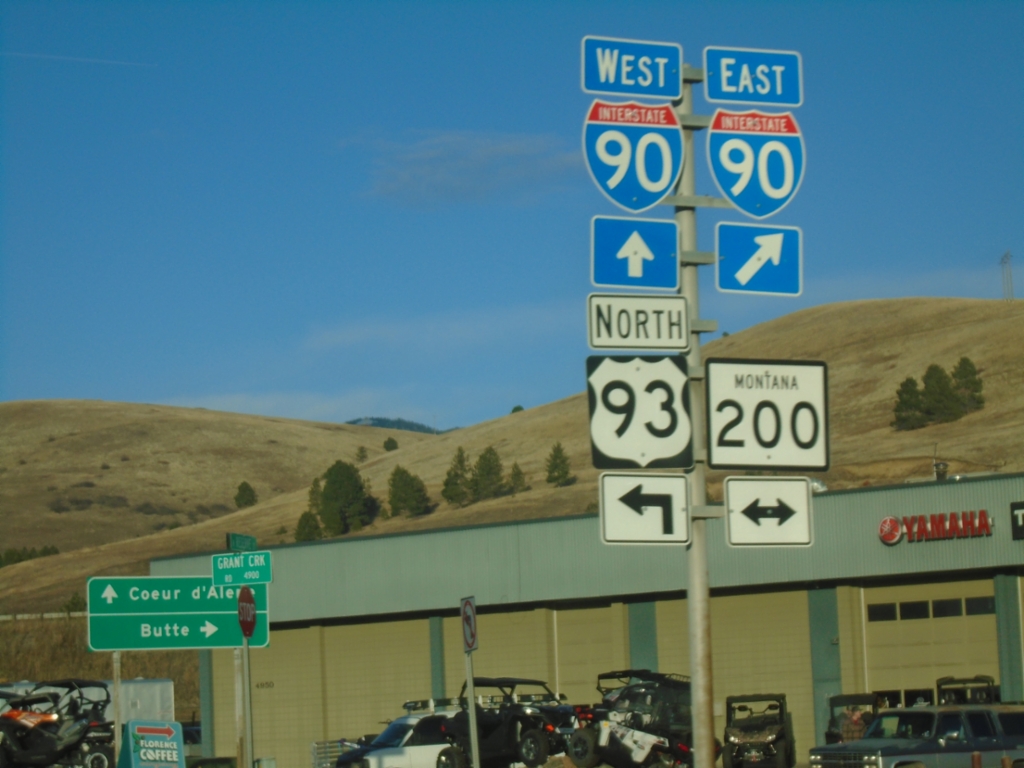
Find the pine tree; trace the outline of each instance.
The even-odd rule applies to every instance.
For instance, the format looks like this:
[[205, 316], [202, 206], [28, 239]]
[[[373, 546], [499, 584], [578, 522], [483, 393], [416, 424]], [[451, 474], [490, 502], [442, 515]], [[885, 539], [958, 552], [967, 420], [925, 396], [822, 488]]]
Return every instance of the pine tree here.
[[371, 521], [379, 510], [379, 502], [367, 492], [366, 486], [357, 468], [351, 464], [338, 460], [323, 475], [324, 482], [321, 494], [320, 516], [325, 533], [332, 536], [359, 530]]
[[244, 481], [238, 486], [237, 492], [234, 498], [236, 505], [239, 509], [255, 505], [258, 501], [256, 493], [252, 486], [248, 482]]
[[546, 481], [559, 487], [567, 486], [576, 482], [576, 476], [570, 474], [571, 467], [569, 459], [559, 441], [554, 445], [545, 465], [547, 474]]
[[388, 437], [383, 444], [385, 451], [392, 451], [398, 449], [398, 444], [397, 440], [393, 437]]
[[963, 406], [965, 411], [969, 412], [981, 409], [985, 402], [982, 394], [983, 384], [976, 367], [968, 357], [961, 357], [952, 372], [952, 381], [953, 387]]
[[949, 374], [938, 365], [933, 364], [928, 367], [922, 379], [923, 384], [922, 397], [922, 411], [928, 422], [935, 423], [955, 421], [963, 415], [965, 410], [953, 387], [953, 383]]
[[424, 514], [430, 510], [431, 504], [423, 480], [397, 464], [388, 480], [389, 490], [389, 503], [392, 515], [407, 513], [412, 516]]
[[308, 499], [307, 510], [319, 518], [322, 505], [322, 492], [320, 478], [314, 478], [308, 492]]
[[367, 460], [368, 456], [368, 452], [365, 446], [359, 446], [356, 451], [355, 455], [355, 459], [357, 463], [361, 463]]
[[451, 506], [462, 506], [468, 499], [468, 484], [469, 472], [468, 459], [464, 450], [460, 445], [454, 455], [443, 484], [441, 495]]
[[470, 496], [473, 501], [478, 501], [499, 496], [505, 492], [505, 487], [503, 481], [503, 468], [499, 453], [490, 445], [479, 456], [473, 468], [469, 483]]
[[917, 429], [926, 425], [926, 418], [922, 410], [923, 404], [922, 394], [918, 386], [917, 380], [912, 377], [907, 377], [901, 384], [897, 392], [897, 401], [894, 407], [894, 421], [890, 424], [898, 430], [910, 430]]
[[517, 462], [514, 462], [508, 476], [507, 486], [513, 495], [517, 493], [528, 489], [528, 487], [525, 476]]
[[323, 530], [321, 526], [319, 518], [312, 511], [306, 510], [300, 517], [297, 524], [294, 536], [296, 542], [312, 541], [323, 539]]

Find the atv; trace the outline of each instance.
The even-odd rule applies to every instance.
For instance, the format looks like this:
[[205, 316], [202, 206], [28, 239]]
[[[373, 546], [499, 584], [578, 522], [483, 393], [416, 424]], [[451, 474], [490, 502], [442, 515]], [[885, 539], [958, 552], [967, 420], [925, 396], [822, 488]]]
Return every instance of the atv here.
[[[505, 768], [511, 763], [520, 762], [531, 768], [544, 764], [550, 755], [564, 750], [566, 732], [572, 731], [572, 708], [563, 704], [543, 681], [517, 678], [473, 678], [479, 703], [475, 703], [481, 766], [473, 768]], [[463, 708], [441, 726], [451, 746], [441, 751], [437, 759], [437, 768], [468, 768], [471, 753], [469, 716], [465, 684], [459, 697]], [[541, 691], [523, 694], [523, 688]], [[486, 693], [489, 689], [498, 693]]]
[[796, 754], [791, 716], [787, 709], [785, 694], [759, 694], [726, 697], [726, 721], [723, 753], [723, 768], [745, 768], [757, 764], [770, 763], [772, 768], [794, 768], [796, 761]]
[[689, 679], [681, 675], [657, 673], [643, 668], [608, 672], [598, 676], [597, 690], [602, 694], [602, 701], [592, 707], [576, 707], [576, 715], [581, 727], [570, 738], [567, 754], [577, 768], [593, 768], [603, 761], [616, 768], [689, 765], [693, 764]]

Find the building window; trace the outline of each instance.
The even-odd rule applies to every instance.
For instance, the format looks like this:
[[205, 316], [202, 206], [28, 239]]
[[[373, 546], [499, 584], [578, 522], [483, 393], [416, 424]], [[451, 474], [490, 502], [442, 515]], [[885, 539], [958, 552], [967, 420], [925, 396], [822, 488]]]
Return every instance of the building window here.
[[895, 603], [881, 603], [877, 604], [870, 604], [867, 606], [868, 622], [883, 621], [895, 621], [897, 618], [897, 608]]
[[879, 700], [881, 708], [897, 708], [902, 706], [902, 698], [901, 691], [897, 690], [888, 690], [884, 691], [874, 691]]
[[900, 620], [927, 619], [930, 617], [929, 605], [928, 601], [912, 601], [910, 602], [901, 602], [899, 605]]
[[958, 598], [956, 599], [945, 599], [932, 601], [932, 614], [933, 618], [953, 617], [963, 616], [963, 601]]
[[905, 705], [909, 707], [916, 706], [930, 706], [934, 704], [934, 691], [931, 689], [908, 689], [903, 691]]
[[966, 615], [976, 615], [995, 614], [995, 603], [993, 595], [984, 597], [970, 597], [965, 599], [966, 609]]

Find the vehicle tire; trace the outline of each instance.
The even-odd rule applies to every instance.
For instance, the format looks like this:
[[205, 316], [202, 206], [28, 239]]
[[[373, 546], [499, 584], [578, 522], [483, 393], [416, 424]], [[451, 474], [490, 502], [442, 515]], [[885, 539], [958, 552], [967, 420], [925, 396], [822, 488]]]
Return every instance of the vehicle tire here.
[[468, 768], [469, 761], [465, 752], [458, 747], [450, 746], [442, 750], [438, 755], [436, 762], [436, 768]]
[[789, 761], [789, 750], [787, 741], [780, 740], [775, 743], [776, 752], [774, 768], [791, 768]]
[[569, 739], [567, 753], [574, 765], [578, 768], [594, 768], [600, 761], [598, 742], [598, 735], [594, 729], [589, 727], [585, 727], [575, 731]]
[[733, 758], [731, 746], [727, 745], [723, 747], [722, 754], [721, 752], [723, 768], [733, 768]]
[[531, 729], [524, 732], [517, 746], [517, 758], [529, 768], [535, 768], [547, 762], [550, 749], [546, 735], [540, 729]]
[[114, 768], [113, 748], [105, 745], [97, 745], [88, 753], [84, 756], [83, 763], [84, 768]]

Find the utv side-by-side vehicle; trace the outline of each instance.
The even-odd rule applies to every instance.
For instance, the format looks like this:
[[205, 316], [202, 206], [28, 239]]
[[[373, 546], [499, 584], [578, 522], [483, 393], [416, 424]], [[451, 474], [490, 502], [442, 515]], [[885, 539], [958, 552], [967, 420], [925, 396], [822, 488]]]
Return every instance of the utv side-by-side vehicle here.
[[[562, 702], [543, 681], [519, 678], [490, 678], [474, 677], [473, 682], [478, 701], [475, 705], [481, 765], [472, 768], [507, 768], [511, 763], [520, 762], [531, 768], [544, 764], [550, 755], [564, 751], [566, 737], [575, 727], [573, 709]], [[468, 768], [471, 752], [469, 716], [465, 683], [460, 696], [462, 709], [441, 725], [451, 746], [438, 753], [437, 768]]]
[[593, 768], [604, 761], [615, 768], [664, 767], [692, 764], [692, 733], [690, 680], [682, 675], [658, 673], [643, 669], [631, 669], [608, 672], [598, 676], [598, 690], [602, 695], [602, 701], [592, 707], [576, 707], [576, 715], [581, 727], [571, 737], [567, 751], [568, 756], [578, 768]]
[[743, 768], [766, 763], [773, 768], [794, 768], [796, 761], [796, 754], [791, 716], [787, 708], [785, 694], [758, 694], [726, 697], [726, 722], [723, 752], [723, 768]]

